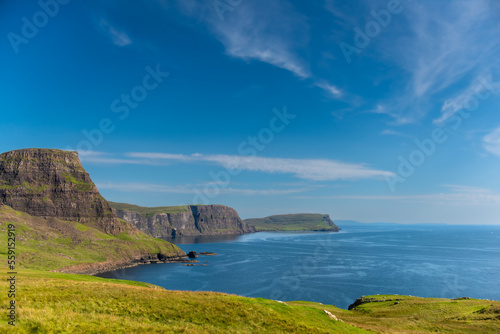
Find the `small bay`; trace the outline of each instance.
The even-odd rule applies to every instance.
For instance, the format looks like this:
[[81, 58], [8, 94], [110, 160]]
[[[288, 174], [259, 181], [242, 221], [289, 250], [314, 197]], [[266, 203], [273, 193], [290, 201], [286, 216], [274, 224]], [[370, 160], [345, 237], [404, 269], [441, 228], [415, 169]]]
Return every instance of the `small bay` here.
[[175, 242], [183, 251], [216, 252], [216, 256], [199, 256], [196, 266], [186, 266], [178, 263], [142, 265], [101, 274], [97, 276], [147, 282], [172, 290], [213, 291], [279, 300], [303, 300], [319, 302], [345, 308], [360, 296], [374, 294], [396, 294], [426, 297], [453, 298], [465, 296], [473, 298], [500, 300], [500, 226], [473, 225], [410, 225], [388, 224], [346, 224], [340, 233], [310, 232], [261, 232], [238, 236], [185, 237], [168, 240]]

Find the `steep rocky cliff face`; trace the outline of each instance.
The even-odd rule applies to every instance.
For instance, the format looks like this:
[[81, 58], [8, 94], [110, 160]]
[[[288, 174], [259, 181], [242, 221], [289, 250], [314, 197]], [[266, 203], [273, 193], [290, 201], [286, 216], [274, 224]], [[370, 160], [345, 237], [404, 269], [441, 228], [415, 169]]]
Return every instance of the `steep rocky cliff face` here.
[[19, 267], [24, 268], [90, 274], [151, 262], [168, 262], [184, 259], [186, 254], [176, 246], [163, 240], [153, 238], [140, 231], [133, 225], [118, 219], [109, 204], [101, 195], [80, 162], [77, 153], [50, 149], [23, 149], [0, 154], [0, 228], [4, 230], [10, 223], [16, 226], [16, 237], [23, 251], [18, 253]]
[[[220, 205], [186, 206], [185, 212], [171, 213], [159, 213], [146, 217], [138, 212], [129, 210], [117, 209], [115, 211], [118, 217], [134, 225], [140, 230], [154, 237], [162, 237], [204, 235], [233, 234], [241, 234], [255, 232], [255, 228], [244, 223], [234, 209], [221, 205]], [[113, 203], [110, 204], [114, 207], [119, 207]]]
[[57, 218], [63, 220], [75, 221], [95, 227], [108, 234], [116, 235], [131, 227], [126, 224], [122, 224], [116, 217], [108, 203], [100, 194], [87, 172], [83, 168], [76, 152], [48, 149], [21, 149], [0, 154], [0, 204], [5, 204], [16, 210], [25, 212], [33, 216], [44, 218]]

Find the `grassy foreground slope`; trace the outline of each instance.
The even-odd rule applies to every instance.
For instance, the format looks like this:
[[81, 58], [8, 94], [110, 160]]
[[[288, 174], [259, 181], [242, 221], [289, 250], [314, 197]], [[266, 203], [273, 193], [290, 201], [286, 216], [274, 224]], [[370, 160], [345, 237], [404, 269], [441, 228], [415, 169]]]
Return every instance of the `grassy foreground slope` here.
[[[219, 293], [205, 292], [170, 291], [145, 283], [98, 278], [92, 276], [21, 270], [17, 276], [17, 292], [16, 296], [17, 318], [15, 330], [4, 321], [0, 322], [0, 333], [375, 333], [500, 333], [500, 302], [483, 300], [457, 300], [395, 296], [367, 296], [376, 299], [399, 299], [399, 305], [393, 301], [375, 302], [360, 305], [353, 312], [332, 306], [309, 302], [280, 302], [257, 298], [248, 298]], [[7, 293], [1, 293], [0, 300], [1, 305], [8, 305]], [[329, 311], [344, 322], [332, 320], [323, 310]], [[0, 280], [0, 290], [7, 291], [7, 280]]]
[[340, 229], [330, 219], [328, 215], [318, 214], [287, 214], [285, 215], [276, 215], [263, 218], [256, 218], [243, 220], [248, 224], [253, 225], [259, 231], [337, 231]]
[[[331, 319], [320, 309], [303, 305], [291, 306], [270, 300], [247, 298], [219, 293], [199, 292], [168, 291], [154, 286], [134, 286], [132, 282], [127, 282], [98, 278], [90, 276], [40, 272], [22, 270], [18, 275], [18, 296], [16, 300], [18, 319], [14, 332], [5, 320], [0, 322], [0, 331], [4, 333], [242, 333], [369, 333], [366, 331]], [[2, 292], [0, 299], [1, 305], [8, 305], [7, 294]], [[8, 290], [6, 280], [1, 280], [0, 288], [3, 292]]]
[[347, 323], [353, 324], [361, 328], [380, 333], [483, 333], [500, 333], [500, 301], [469, 299], [459, 299], [423, 298], [410, 296], [390, 295], [363, 296], [363, 299], [371, 299], [377, 301], [359, 305], [352, 311], [325, 306], [309, 302], [290, 302], [289, 305], [299, 305], [328, 310]]
[[178, 247], [163, 240], [154, 238], [138, 231], [132, 236], [128, 230], [115, 236], [104, 233], [92, 227], [77, 222], [63, 221], [55, 218], [47, 219], [38, 218], [3, 205], [0, 209], [0, 230], [4, 237], [0, 238], [0, 255], [3, 259], [7, 259], [7, 227], [10, 223], [15, 225], [17, 267], [42, 270], [59, 270], [70, 267], [83, 266], [92, 263], [110, 263], [129, 260], [147, 254], [169, 254], [173, 256], [184, 254]]

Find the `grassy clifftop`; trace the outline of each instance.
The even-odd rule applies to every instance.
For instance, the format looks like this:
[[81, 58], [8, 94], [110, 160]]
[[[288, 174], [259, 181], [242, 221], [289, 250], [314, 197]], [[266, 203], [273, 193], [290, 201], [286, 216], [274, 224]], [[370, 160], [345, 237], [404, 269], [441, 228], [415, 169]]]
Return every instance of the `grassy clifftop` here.
[[[483, 300], [464, 300], [432, 299], [402, 296], [366, 296], [387, 301], [362, 304], [352, 311], [341, 309], [334, 306], [308, 302], [280, 302], [257, 298], [248, 298], [219, 293], [205, 292], [170, 291], [144, 283], [105, 279], [89, 276], [22, 270], [18, 274], [18, 297], [16, 301], [18, 318], [15, 333], [51, 333], [55, 332], [74, 333], [112, 333], [319, 333], [430, 333], [434, 332], [455, 333], [498, 333], [500, 329], [500, 302]], [[0, 332], [13, 332], [5, 320], [0, 325]], [[0, 289], [8, 291], [7, 280], [0, 280]], [[7, 294], [0, 294], [1, 305], [7, 305]], [[336, 316], [340, 321], [332, 320], [325, 310]], [[396, 305], [394, 299], [399, 299]]]
[[152, 236], [159, 237], [173, 237], [193, 235], [241, 234], [255, 232], [254, 228], [244, 223], [234, 209], [223, 205], [198, 205], [176, 206], [154, 207], [144, 207], [123, 203], [114, 203], [110, 203], [118, 217], [132, 224], [142, 231]]
[[155, 215], [156, 214], [164, 213], [173, 214], [179, 213], [188, 212], [187, 206], [173, 206], [151, 207], [144, 207], [131, 204], [124, 203], [120, 203], [112, 202], [108, 201], [111, 207], [117, 210], [126, 210], [136, 212], [147, 218]]
[[[178, 247], [163, 240], [153, 238], [139, 231], [130, 231], [126, 229], [122, 234], [114, 235], [106, 234], [95, 228], [76, 222], [60, 220], [56, 218], [45, 219], [32, 216], [26, 213], [14, 210], [8, 206], [2, 205], [0, 209], [0, 229], [5, 236], [9, 224], [15, 224], [16, 240], [16, 251], [18, 263], [18, 267], [45, 270], [61, 270], [69, 272], [86, 272], [90, 273], [109, 270], [129, 265], [135, 261], [139, 261], [153, 255], [160, 254], [172, 257], [186, 255]], [[7, 237], [0, 238], [0, 256], [6, 258], [7, 246]]]
[[339, 227], [332, 222], [329, 215], [317, 214], [289, 214], [285, 215], [276, 215], [263, 218], [246, 219], [245, 223], [254, 226], [259, 231], [340, 231]]

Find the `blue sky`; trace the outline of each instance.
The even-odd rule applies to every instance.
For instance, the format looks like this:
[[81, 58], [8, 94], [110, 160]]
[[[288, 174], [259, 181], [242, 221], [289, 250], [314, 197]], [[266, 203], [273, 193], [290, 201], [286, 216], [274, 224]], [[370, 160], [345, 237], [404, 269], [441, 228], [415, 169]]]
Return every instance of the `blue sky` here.
[[497, 1], [343, 1], [213, 0], [87, 1], [49, 0], [22, 2], [10, 0], [0, 3], [1, 63], [1, 96], [0, 152], [31, 147], [79, 150], [82, 162], [106, 199], [147, 206], [213, 203], [234, 207], [244, 219], [274, 214], [308, 212], [329, 213], [333, 219], [351, 219], [366, 222], [500, 224], [500, 42], [500, 6]]

